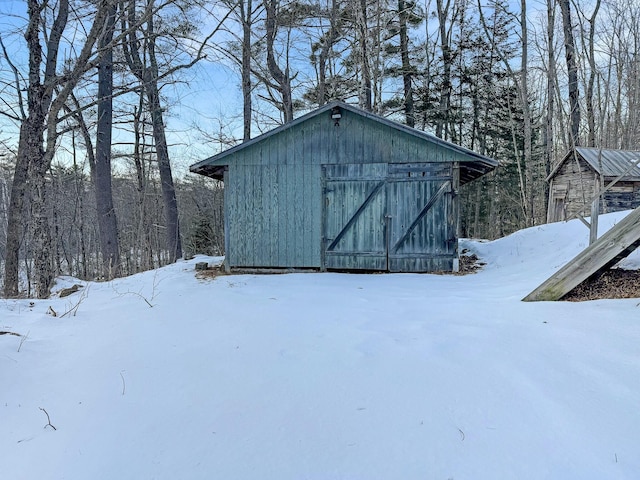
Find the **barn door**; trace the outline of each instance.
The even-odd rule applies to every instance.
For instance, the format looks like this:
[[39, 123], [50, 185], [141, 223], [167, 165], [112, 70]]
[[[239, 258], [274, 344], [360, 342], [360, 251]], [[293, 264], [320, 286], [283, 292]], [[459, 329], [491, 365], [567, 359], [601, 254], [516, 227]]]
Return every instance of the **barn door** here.
[[455, 215], [452, 202], [452, 164], [434, 164], [423, 163], [419, 164], [371, 164], [325, 165], [324, 257], [323, 266], [328, 269], [380, 270], [398, 272], [450, 271], [457, 256], [457, 244], [455, 234]]
[[386, 164], [350, 164], [348, 165], [325, 165], [324, 260], [324, 268], [331, 269], [388, 270], [385, 221], [386, 199]]
[[389, 261], [388, 270], [394, 272], [449, 271], [453, 270], [453, 259], [457, 258], [456, 225], [452, 199], [452, 164], [416, 164], [390, 165], [388, 181], [388, 214], [391, 218], [390, 227], [388, 253]]

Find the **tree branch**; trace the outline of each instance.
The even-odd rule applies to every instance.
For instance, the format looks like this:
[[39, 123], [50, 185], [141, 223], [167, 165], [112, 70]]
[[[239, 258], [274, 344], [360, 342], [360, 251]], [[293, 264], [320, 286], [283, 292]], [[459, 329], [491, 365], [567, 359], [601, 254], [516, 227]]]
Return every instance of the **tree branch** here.
[[[2, 39], [2, 35], [0, 35], [0, 47], [2, 48], [3, 54], [14, 75], [15, 85], [15, 89], [17, 93], [18, 99], [18, 106], [19, 104], [21, 118], [16, 116], [17, 117], [9, 117], [19, 121], [21, 121], [26, 118], [26, 114], [24, 110], [22, 92], [20, 87], [20, 83], [19, 72], [17, 68], [10, 58], [7, 51]], [[3, 103], [5, 103], [8, 107], [12, 109], [4, 99], [3, 98]], [[0, 112], [8, 116], [10, 116], [4, 112]]]

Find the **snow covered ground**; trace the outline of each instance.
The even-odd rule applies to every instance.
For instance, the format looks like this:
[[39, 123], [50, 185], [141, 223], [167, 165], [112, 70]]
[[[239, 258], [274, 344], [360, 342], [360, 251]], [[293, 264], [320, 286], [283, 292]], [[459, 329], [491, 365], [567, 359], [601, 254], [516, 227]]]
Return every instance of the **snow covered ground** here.
[[[66, 298], [0, 301], [0, 330], [22, 335], [0, 335], [0, 478], [13, 480], [192, 479], [331, 480], [640, 479], [640, 299], [585, 302], [524, 303], [519, 300], [586, 246], [589, 231], [578, 222], [531, 228], [494, 242], [464, 241], [462, 246], [488, 262], [483, 271], [467, 276], [401, 274], [377, 275], [334, 274], [236, 275], [200, 280], [194, 276], [194, 260], [107, 283], [88, 283], [77, 293]], [[621, 213], [600, 218], [602, 232], [621, 218]], [[640, 265], [636, 254], [626, 264]]]

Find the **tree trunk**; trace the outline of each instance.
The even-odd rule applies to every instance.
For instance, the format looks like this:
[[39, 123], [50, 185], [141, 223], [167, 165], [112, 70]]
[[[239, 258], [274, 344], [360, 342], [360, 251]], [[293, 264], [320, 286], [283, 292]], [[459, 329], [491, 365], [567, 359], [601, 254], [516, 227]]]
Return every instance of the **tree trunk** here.
[[[149, 64], [143, 63], [140, 51], [140, 42], [134, 29], [137, 24], [135, 8], [135, 1], [131, 0], [127, 6], [126, 20], [123, 19], [123, 31], [128, 31], [128, 37], [124, 47], [124, 53], [128, 64], [132, 72], [141, 82], [146, 97], [151, 118], [163, 199], [166, 228], [166, 247], [169, 255], [168, 260], [172, 263], [182, 256], [182, 251], [176, 195], [173, 181], [158, 84], [159, 70], [155, 50], [155, 38], [154, 15], [150, 14], [146, 20], [146, 35], [144, 47]], [[152, 13], [154, 9], [154, 0], [147, 0], [147, 10]], [[128, 29], [124, 24], [128, 20]]]
[[291, 81], [288, 64], [283, 72], [275, 60], [274, 44], [277, 32], [276, 15], [276, 10], [277, 0], [264, 0], [264, 4], [266, 12], [266, 37], [267, 59], [267, 64], [269, 72], [278, 86], [278, 90], [282, 97], [282, 110], [284, 118], [284, 122], [287, 123], [293, 120], [293, 106], [291, 86]]
[[248, 141], [251, 137], [252, 105], [251, 90], [252, 92], [251, 71], [251, 38], [252, 16], [252, 0], [246, 0], [246, 8], [243, 0], [239, 2], [242, 27], [243, 31], [242, 52], [242, 85], [243, 107], [243, 141]]
[[450, 5], [450, 0], [444, 6], [442, 0], [436, 0], [437, 12], [439, 27], [441, 52], [442, 54], [443, 70], [442, 81], [440, 89], [439, 109], [438, 118], [436, 125], [436, 136], [440, 138], [448, 139], [449, 118], [449, 114], [451, 99], [451, 92], [452, 88], [451, 81], [451, 49], [449, 35], [446, 26], [447, 18]]
[[[555, 81], [556, 76], [555, 61], [555, 50], [554, 46], [555, 38], [555, 0], [547, 0], [547, 70], [547, 107], [545, 119], [544, 141], [545, 153], [545, 179], [551, 173], [551, 169], [554, 161], [554, 124], [553, 126], [555, 103]], [[549, 183], [544, 181], [544, 205], [547, 210], [549, 205]], [[548, 220], [548, 209], [544, 215]]]
[[568, 86], [570, 109], [570, 143], [572, 147], [580, 145], [579, 132], [581, 117], [579, 102], [578, 69], [575, 54], [575, 43], [573, 33], [573, 28], [571, 18], [571, 0], [558, 0], [562, 11], [566, 63], [568, 74]]
[[525, 207], [525, 219], [527, 227], [535, 225], [535, 215], [534, 206], [535, 202], [534, 173], [534, 168], [532, 156], [532, 126], [529, 102], [528, 73], [528, 39], [527, 16], [527, 5], [526, 0], [521, 0], [521, 14], [520, 21], [521, 25], [522, 49], [520, 76], [520, 93], [522, 105], [523, 121], [523, 126], [525, 181], [526, 202]]
[[367, 0], [360, 0], [359, 23], [360, 49], [360, 59], [362, 72], [360, 94], [360, 106], [368, 111], [372, 111], [373, 107], [372, 100], [372, 90], [371, 73], [369, 63], [368, 40], [367, 36], [368, 30]]
[[113, 203], [111, 172], [111, 154], [113, 110], [112, 106], [113, 88], [113, 49], [110, 45], [112, 41], [117, 8], [115, 3], [110, 6], [105, 30], [98, 43], [99, 48], [103, 51], [98, 67], [98, 76], [97, 135], [95, 159], [95, 164], [92, 171], [94, 184], [98, 225], [101, 246], [104, 278], [111, 279], [119, 275], [120, 271], [120, 262], [117, 220]]
[[595, 113], [593, 95], [594, 97], [594, 88], [596, 76], [595, 44], [595, 26], [597, 14], [600, 7], [601, 1], [597, 0], [593, 13], [589, 20], [589, 36], [588, 45], [589, 77], [585, 95], [587, 112], [588, 132], [588, 146], [592, 147], [596, 147], [596, 136]]
[[30, 172], [31, 179], [30, 184], [32, 191], [32, 200], [31, 204], [33, 237], [34, 247], [34, 267], [36, 286], [36, 296], [39, 298], [47, 298], [53, 282], [54, 276], [51, 247], [52, 242], [47, 205], [47, 193], [46, 176], [48, 169], [48, 165], [43, 162], [38, 162]]
[[145, 72], [145, 87], [151, 116], [153, 133], [155, 144], [166, 218], [166, 240], [170, 263], [182, 257], [182, 248], [180, 234], [177, 202], [165, 132], [164, 123], [157, 80], [158, 76], [158, 67], [155, 52], [155, 33], [153, 23], [153, 15], [148, 19], [148, 51], [150, 63], [149, 67]]
[[[39, 35], [40, 17], [43, 7], [37, 0], [29, 0], [28, 5], [29, 22], [25, 37], [29, 54], [29, 73], [27, 90], [28, 106], [27, 117], [23, 120], [20, 130], [19, 146], [14, 173], [8, 216], [6, 247], [4, 292], [6, 297], [16, 297], [19, 292], [19, 255], [24, 219], [24, 201], [29, 183], [36, 188], [36, 197], [32, 204], [32, 219], [36, 222], [42, 222], [44, 213], [44, 178], [38, 180], [37, 175], [45, 175], [47, 168], [41, 168], [45, 160], [44, 133], [46, 129], [47, 115], [51, 103], [59, 43], [67, 21], [68, 11], [68, 0], [61, 1], [58, 10], [58, 14], [51, 29], [47, 45], [47, 56], [45, 66], [45, 81], [41, 82], [41, 73], [43, 54]], [[42, 253], [44, 258], [40, 258], [38, 247], [46, 248], [47, 237], [39, 238], [36, 247], [36, 270], [47, 265], [47, 251]], [[41, 225], [37, 225], [33, 233], [47, 235], [47, 229]], [[47, 291], [50, 283], [46, 278], [51, 275], [41, 271], [38, 275], [46, 284]], [[37, 290], [39, 297], [46, 286], [38, 283]]]
[[400, 51], [401, 57], [404, 94], [404, 105], [405, 121], [408, 126], [415, 127], [415, 120], [412, 81], [412, 69], [410, 64], [409, 51], [409, 42], [407, 30], [407, 15], [408, 17], [407, 6], [404, 0], [398, 0], [399, 26]]
[[136, 261], [136, 266], [140, 265], [144, 269], [154, 268], [154, 244], [151, 238], [151, 228], [147, 203], [146, 202], [148, 185], [147, 176], [147, 170], [144, 162], [142, 140], [144, 129], [143, 115], [145, 94], [142, 89], [139, 93], [139, 102], [137, 108], [134, 108], [134, 139], [133, 158], [136, 170], [138, 209], [139, 213], [137, 243], [140, 253]]
[[28, 186], [30, 160], [44, 154], [42, 150], [42, 130], [43, 120], [38, 119], [36, 115], [32, 117], [33, 111], [29, 118], [23, 121], [20, 130], [20, 135], [18, 153], [14, 170], [7, 215], [7, 230], [4, 273], [4, 294], [6, 298], [16, 298], [19, 293], [19, 253], [24, 230], [25, 218], [29, 218], [24, 211], [25, 199], [28, 195]]

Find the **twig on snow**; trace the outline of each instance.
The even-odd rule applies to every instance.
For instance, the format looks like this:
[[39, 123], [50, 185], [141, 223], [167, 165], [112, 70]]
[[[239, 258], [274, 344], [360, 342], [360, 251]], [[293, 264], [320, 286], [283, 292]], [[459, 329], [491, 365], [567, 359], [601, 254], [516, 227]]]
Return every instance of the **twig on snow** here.
[[158, 293], [157, 293], [156, 289], [160, 281], [157, 279], [158, 273], [157, 269], [154, 273], [151, 295], [149, 299], [143, 295], [139, 292], [131, 291], [121, 292], [117, 289], [115, 287], [112, 282], [111, 286], [114, 292], [119, 296], [129, 295], [133, 295], [138, 297], [142, 299], [149, 307], [149, 308], [153, 308], [154, 306], [153, 302], [156, 297]]
[[29, 336], [30, 331], [28, 331], [26, 335], [22, 336], [17, 350], [18, 354], [20, 351], [22, 346]]
[[48, 413], [44, 408], [40, 407], [39, 408], [40, 410], [44, 412], [47, 418], [48, 423], [46, 424], [44, 428], [45, 428], [48, 426], [49, 426], [55, 430], [57, 430], [55, 426], [52, 425], [50, 421], [50, 417]]
[[70, 309], [60, 316], [60, 318], [62, 318], [71, 313], [73, 317], [75, 317], [80, 306], [83, 301], [87, 298], [88, 294], [89, 286], [88, 286], [82, 290], [77, 302], [76, 301], [75, 305], [72, 305]]
[[123, 374], [124, 371], [121, 371], [120, 374], [122, 381], [122, 396], [126, 395], [125, 394], [125, 391], [126, 387], [125, 380]]

